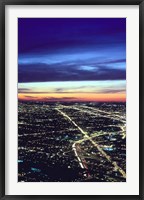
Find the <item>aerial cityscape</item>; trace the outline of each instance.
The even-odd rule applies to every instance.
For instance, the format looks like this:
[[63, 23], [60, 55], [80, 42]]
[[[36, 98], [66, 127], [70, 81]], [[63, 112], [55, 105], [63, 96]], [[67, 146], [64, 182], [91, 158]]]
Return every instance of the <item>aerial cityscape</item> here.
[[126, 182], [126, 22], [125, 18], [19, 18], [18, 21], [18, 182]]
[[50, 182], [59, 181], [95, 181], [99, 182], [108, 181], [125, 181], [126, 177], [126, 127], [125, 104], [110, 104], [104, 103], [100, 104], [92, 103], [85, 103], [61, 104], [57, 103], [52, 104], [40, 103], [21, 103], [19, 105], [19, 149], [18, 147], [19, 155], [19, 181], [52, 181]]

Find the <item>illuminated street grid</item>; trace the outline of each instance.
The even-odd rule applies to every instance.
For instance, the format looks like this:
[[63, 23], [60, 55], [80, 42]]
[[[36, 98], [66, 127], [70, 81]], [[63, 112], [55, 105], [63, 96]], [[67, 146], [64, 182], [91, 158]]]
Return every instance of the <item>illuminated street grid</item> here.
[[40, 182], [38, 181], [47, 182], [126, 182], [126, 107], [125, 103], [61, 103], [19, 102], [18, 113], [18, 181], [31, 182]]

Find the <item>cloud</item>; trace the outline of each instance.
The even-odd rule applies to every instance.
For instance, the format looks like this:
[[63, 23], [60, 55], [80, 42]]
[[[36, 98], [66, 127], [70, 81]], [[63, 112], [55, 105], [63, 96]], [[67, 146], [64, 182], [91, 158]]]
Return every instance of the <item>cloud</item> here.
[[64, 92], [64, 88], [57, 88], [56, 90], [55, 88], [55, 93], [63, 93]]
[[113, 93], [111, 94], [120, 93], [125, 93], [126, 91], [126, 89], [118, 89], [111, 88], [107, 89], [103, 89], [99, 91], [96, 91], [97, 95], [99, 93], [100, 94], [104, 94], [102, 93], [107, 94]]
[[[124, 18], [52, 18], [43, 19], [34, 18], [18, 18], [18, 48], [19, 52], [18, 57], [18, 83], [65, 81], [81, 81], [114, 80], [126, 80], [126, 71], [125, 67], [126, 59], [126, 19]], [[60, 89], [55, 92], [65, 92]]]
[[31, 90], [28, 88], [18, 88], [18, 93], [30, 93]]
[[77, 98], [73, 97], [62, 97], [58, 98], [54, 97], [45, 97], [47, 98], [42, 98], [41, 101], [62, 101], [60, 102], [65, 101], [72, 101], [75, 100], [73, 101], [79, 100]]
[[125, 80], [126, 78], [126, 73], [125, 69], [108, 68], [104, 64], [103, 66], [93, 65], [89, 70], [87, 66], [87, 68], [83, 68], [76, 64], [71, 65], [69, 66], [65, 64], [63, 66], [62, 62], [60, 65], [55, 64], [51, 65], [41, 64], [34, 64], [23, 66], [25, 65], [19, 65], [19, 69], [18, 82], [20, 83], [25, 82], [40, 82], [59, 81], [79, 81], [106, 80]]
[[36, 99], [37, 97], [32, 96], [28, 95], [29, 96], [24, 96], [24, 97], [32, 99]]
[[100, 63], [97, 63], [99, 64], [103, 63], [101, 64], [106, 64], [119, 63], [123, 63], [124, 62], [125, 64], [126, 60], [127, 59], [115, 59], [117, 60], [112, 60], [104, 61]]
[[[48, 91], [46, 92], [42, 91], [40, 92], [30, 91], [32, 90], [28, 91], [21, 91], [20, 89], [19, 94], [53, 94], [51, 93], [60, 94], [74, 94], [91, 93], [101, 94], [106, 93], [123, 93], [127, 90], [124, 88], [115, 88], [114, 86], [110, 88], [106, 88], [102, 89], [104, 88], [98, 89], [97, 87], [93, 86], [82, 86], [84, 87], [70, 88], [60, 88], [54, 89], [50, 92]], [[30, 96], [24, 96], [27, 97], [32, 97]], [[47, 89], [49, 90], [49, 88]]]

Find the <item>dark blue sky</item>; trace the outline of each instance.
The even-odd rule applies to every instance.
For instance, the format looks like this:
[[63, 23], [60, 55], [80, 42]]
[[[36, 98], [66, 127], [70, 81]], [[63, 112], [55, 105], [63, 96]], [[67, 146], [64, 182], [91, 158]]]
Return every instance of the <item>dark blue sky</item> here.
[[122, 18], [57, 18], [18, 18], [18, 50], [19, 74], [18, 79], [20, 83], [25, 82], [38, 82], [61, 81], [70, 81], [113, 80], [126, 80], [126, 69], [125, 65], [126, 61], [126, 19]]

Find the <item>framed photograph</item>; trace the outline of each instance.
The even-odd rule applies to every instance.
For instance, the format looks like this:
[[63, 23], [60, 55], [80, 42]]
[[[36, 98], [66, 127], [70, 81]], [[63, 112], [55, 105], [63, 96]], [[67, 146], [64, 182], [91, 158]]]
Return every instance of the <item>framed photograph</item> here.
[[62, 0], [51, 1], [47, 0], [20, 1], [16, 0], [1, 1], [0, 0], [0, 41], [1, 55], [0, 78], [1, 82], [0, 95], [0, 118], [1, 122], [0, 145], [0, 199], [29, 199], [33, 198], [42, 199], [92, 199], [143, 199], [143, 149], [142, 145], [143, 139], [143, 117], [144, 109], [143, 74], [144, 22], [144, 1], [120, 0], [103, 0], [77, 1], [71, 0], [67, 2]]

